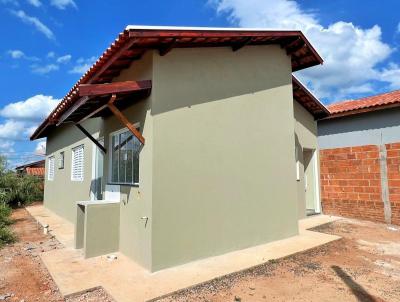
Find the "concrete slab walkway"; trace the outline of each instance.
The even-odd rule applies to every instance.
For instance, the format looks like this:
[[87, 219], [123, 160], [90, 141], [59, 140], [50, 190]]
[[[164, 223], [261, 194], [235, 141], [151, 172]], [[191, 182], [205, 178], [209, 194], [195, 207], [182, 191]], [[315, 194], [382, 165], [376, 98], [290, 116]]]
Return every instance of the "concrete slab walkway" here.
[[74, 225], [70, 222], [57, 215], [40, 204], [26, 207], [26, 209], [42, 226], [47, 225], [49, 226], [49, 233], [55, 236], [60, 243], [67, 247], [74, 248]]
[[[120, 253], [116, 253], [118, 260], [110, 261], [104, 256], [87, 259], [83, 259], [81, 253], [70, 246], [63, 249], [54, 250], [41, 254], [42, 259], [58, 286], [62, 294], [66, 296], [101, 286], [117, 301], [121, 302], [144, 301], [150, 300], [184, 288], [205, 282], [209, 280], [265, 263], [269, 260], [281, 258], [296, 253], [339, 239], [341, 237], [310, 231], [305, 229], [340, 219], [335, 217], [320, 215], [300, 221], [300, 234], [290, 238], [230, 253], [193, 262], [154, 273], [149, 272]], [[52, 217], [54, 234], [59, 225], [63, 231], [58, 233], [64, 234], [65, 225], [60, 222], [55, 224], [56, 218]], [[30, 213], [41, 213], [40, 219], [43, 219], [43, 210], [36, 209]]]

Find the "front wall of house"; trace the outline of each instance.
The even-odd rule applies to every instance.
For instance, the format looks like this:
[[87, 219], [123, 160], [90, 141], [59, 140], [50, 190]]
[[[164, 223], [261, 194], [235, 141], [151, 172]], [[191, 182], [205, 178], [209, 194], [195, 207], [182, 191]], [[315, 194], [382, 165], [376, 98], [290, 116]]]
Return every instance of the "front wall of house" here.
[[[151, 226], [152, 177], [152, 138], [153, 132], [150, 108], [152, 100], [151, 95], [149, 98], [135, 103], [122, 112], [132, 124], [140, 123], [140, 130], [146, 141], [144, 146], [140, 153], [139, 166], [139, 186], [133, 186], [121, 185], [120, 224], [120, 230], [119, 247], [120, 251], [145, 267], [150, 269], [151, 265]], [[114, 81], [139, 80], [152, 80], [152, 52], [148, 51], [140, 61], [133, 62], [129, 69], [123, 71]], [[109, 151], [110, 138], [110, 134], [125, 127], [113, 116], [104, 119], [104, 130], [105, 146]], [[105, 181], [109, 182], [109, 161], [110, 151], [105, 157], [104, 170], [106, 177]], [[149, 217], [148, 224], [143, 218], [144, 217]]]
[[164, 57], [154, 55], [154, 78], [152, 111], [154, 123], [153, 215], [152, 220], [153, 235], [152, 244], [152, 271], [197, 259], [220, 254], [292, 236], [298, 233], [297, 218], [297, 190], [295, 179], [293, 104], [290, 57], [278, 46], [250, 46], [235, 52], [228, 48], [188, 49], [174, 49]]
[[306, 217], [306, 206], [305, 183], [304, 166], [303, 151], [301, 150], [308, 149], [318, 150], [317, 135], [317, 123], [312, 115], [302, 106], [296, 101], [294, 101], [295, 138], [296, 152], [297, 152], [296, 156], [299, 163], [299, 180], [297, 181], [298, 203], [299, 210], [298, 213], [300, 218]]
[[[92, 162], [93, 144], [77, 127], [67, 124], [54, 129], [47, 138], [46, 151], [46, 168], [44, 198], [44, 205], [51, 210], [60, 216], [72, 222], [75, 222], [76, 214], [76, 201], [85, 200], [90, 200], [92, 173]], [[71, 181], [72, 148], [84, 144], [84, 177], [83, 181]], [[101, 127], [101, 119], [91, 119], [83, 122], [83, 127], [94, 136], [98, 135], [99, 130]], [[48, 163], [51, 156], [55, 157], [54, 181], [48, 180]], [[59, 155], [63, 150], [65, 155], [64, 165], [64, 169], [59, 169], [58, 165]]]

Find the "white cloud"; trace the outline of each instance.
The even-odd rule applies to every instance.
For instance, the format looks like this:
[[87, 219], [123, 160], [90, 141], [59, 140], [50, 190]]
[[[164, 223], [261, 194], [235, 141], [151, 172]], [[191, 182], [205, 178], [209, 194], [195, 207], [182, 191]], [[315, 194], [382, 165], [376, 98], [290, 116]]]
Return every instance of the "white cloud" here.
[[14, 16], [18, 17], [21, 21], [29, 25], [35, 26], [36, 30], [37, 30], [43, 34], [49, 39], [54, 40], [55, 38], [54, 34], [45, 24], [41, 22], [38, 18], [27, 15], [24, 11], [20, 10], [16, 11], [17, 10], [11, 10], [11, 12]]
[[386, 61], [394, 50], [387, 44], [382, 41], [381, 28], [377, 25], [370, 28], [362, 28], [349, 22], [338, 21], [326, 27], [321, 25], [316, 15], [303, 10], [296, 1], [286, 0], [210, 0], [210, 3], [214, 6], [218, 13], [226, 14], [232, 24], [242, 27], [261, 27], [279, 29], [299, 29], [304, 32], [324, 59], [324, 65], [307, 69], [298, 73], [301, 79], [310, 85], [319, 97], [327, 97], [333, 100], [342, 98], [351, 93], [367, 92], [373, 89], [369, 81], [379, 81], [390, 82], [394, 86], [398, 84], [394, 77], [400, 69], [393, 68], [381, 71], [377, 66]]
[[46, 142], [44, 139], [43, 141], [39, 141], [37, 144], [34, 152], [36, 153], [34, 154], [41, 155], [45, 155], [46, 153]]
[[47, 58], [54, 58], [55, 56], [55, 52], [51, 51], [49, 53], [48, 51]]
[[24, 140], [27, 138], [25, 134], [26, 132], [26, 127], [24, 122], [12, 120], [6, 120], [4, 123], [0, 124], [0, 137], [1, 139], [14, 140]]
[[14, 147], [15, 142], [11, 141], [1, 140], [0, 143], [0, 151], [5, 152], [13, 152], [14, 150], [13, 145]]
[[76, 65], [69, 71], [69, 73], [84, 74], [93, 64], [96, 60], [96, 57], [92, 56], [92, 57], [86, 59], [82, 58], [80, 58], [76, 61]]
[[17, 59], [24, 58], [25, 56], [24, 52], [23, 52], [20, 50], [9, 50], [8, 53], [13, 59]]
[[59, 69], [59, 66], [55, 64], [49, 64], [42, 66], [36, 64], [31, 66], [32, 72], [39, 74], [46, 74]]
[[70, 61], [72, 57], [70, 54], [68, 54], [63, 56], [62, 56], [58, 58], [57, 58], [56, 62], [57, 60], [57, 63], [66, 63]]
[[47, 116], [55, 107], [59, 103], [60, 99], [55, 99], [51, 96], [47, 96], [39, 94], [22, 101], [11, 103], [7, 105], [2, 109], [0, 111], [0, 116], [9, 119], [24, 121], [34, 121], [39, 122]]
[[28, 3], [35, 7], [40, 7], [42, 4], [40, 0], [27, 0]]
[[72, 0], [51, 0], [50, 4], [55, 7], [59, 9], [63, 10], [69, 6], [70, 6], [74, 8], [78, 8], [77, 7], [76, 3]]
[[23, 51], [19, 50], [10, 50], [7, 52], [11, 58], [16, 59], [24, 59], [32, 61], [39, 61], [40, 59], [36, 57], [32, 56], [27, 56]]

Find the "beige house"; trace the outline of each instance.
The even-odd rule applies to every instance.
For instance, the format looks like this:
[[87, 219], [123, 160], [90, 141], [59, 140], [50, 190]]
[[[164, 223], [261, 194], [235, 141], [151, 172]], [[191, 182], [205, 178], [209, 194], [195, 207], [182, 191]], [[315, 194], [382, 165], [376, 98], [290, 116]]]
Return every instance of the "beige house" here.
[[239, 29], [138, 27], [129, 26], [78, 82], [56, 108], [34, 133], [32, 139], [47, 137], [47, 150], [44, 206], [74, 223], [76, 228], [76, 248], [83, 248], [86, 257], [120, 251], [149, 270], [154, 271], [199, 259], [296, 235], [298, 231], [298, 218], [319, 211], [317, 134], [315, 119], [329, 114], [324, 106], [293, 76], [292, 72], [320, 64], [322, 60], [301, 32]]

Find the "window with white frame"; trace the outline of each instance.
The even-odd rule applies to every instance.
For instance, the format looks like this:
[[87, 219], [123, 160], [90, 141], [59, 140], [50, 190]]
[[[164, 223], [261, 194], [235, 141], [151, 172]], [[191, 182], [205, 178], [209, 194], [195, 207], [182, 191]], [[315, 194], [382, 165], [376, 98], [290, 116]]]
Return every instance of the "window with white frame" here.
[[81, 145], [72, 149], [72, 157], [71, 176], [71, 180], [74, 181], [83, 181], [84, 177], [84, 147], [85, 146]]
[[119, 131], [112, 133], [110, 139], [110, 169], [111, 173], [110, 178], [110, 183], [121, 184], [139, 184], [139, 155], [141, 148], [141, 143], [128, 129], [124, 129]]
[[63, 150], [62, 153], [61, 151], [59, 155], [58, 168], [60, 169], [64, 169], [64, 165], [65, 153]]
[[52, 156], [48, 158], [48, 180], [52, 181], [53, 179], [54, 181], [55, 165], [55, 160], [54, 156]]

